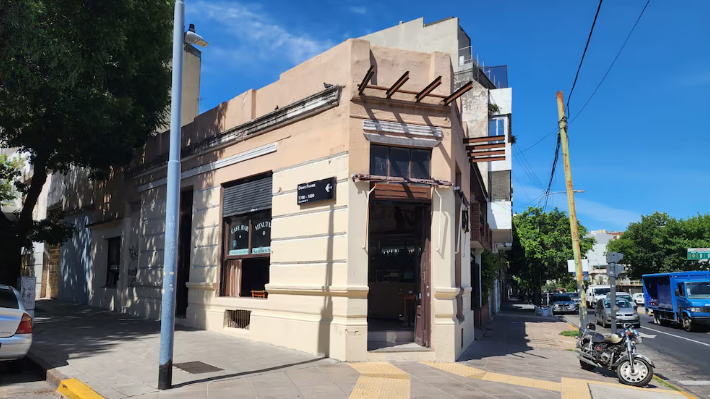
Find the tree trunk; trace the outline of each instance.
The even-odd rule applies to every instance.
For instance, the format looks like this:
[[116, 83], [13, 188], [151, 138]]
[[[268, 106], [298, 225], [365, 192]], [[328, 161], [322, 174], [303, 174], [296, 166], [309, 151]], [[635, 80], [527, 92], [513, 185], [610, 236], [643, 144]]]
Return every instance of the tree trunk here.
[[7, 239], [0, 244], [0, 258], [3, 264], [0, 268], [0, 284], [5, 284], [11, 286], [17, 286], [17, 280], [21, 273], [22, 263], [22, 243], [18, 240]]
[[19, 220], [15, 222], [3, 226], [3, 231], [0, 238], [0, 259], [2, 259], [2, 264], [0, 267], [0, 283], [15, 286], [21, 273], [22, 263], [22, 255], [23, 243], [26, 239], [31, 231], [33, 224], [32, 214], [47, 177], [46, 165], [48, 157], [40, 155], [33, 159], [33, 167], [34, 171], [31, 181], [29, 189], [25, 197]]

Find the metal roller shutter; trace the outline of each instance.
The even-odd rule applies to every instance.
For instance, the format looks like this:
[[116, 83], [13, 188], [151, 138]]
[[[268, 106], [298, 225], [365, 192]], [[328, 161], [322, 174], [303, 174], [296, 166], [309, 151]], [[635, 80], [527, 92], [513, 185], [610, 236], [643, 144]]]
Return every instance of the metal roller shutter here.
[[226, 217], [248, 213], [272, 208], [272, 175], [267, 176], [257, 176], [230, 186], [225, 186], [223, 190], [223, 217]]

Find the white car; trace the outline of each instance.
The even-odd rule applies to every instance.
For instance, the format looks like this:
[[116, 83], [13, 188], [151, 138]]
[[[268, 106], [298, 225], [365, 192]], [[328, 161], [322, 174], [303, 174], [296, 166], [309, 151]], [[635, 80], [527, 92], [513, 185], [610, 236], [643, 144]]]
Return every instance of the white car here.
[[632, 296], [634, 303], [638, 306], [644, 306], [645, 304], [644, 294], [642, 293], [636, 293]]
[[0, 362], [13, 362], [13, 366], [19, 365], [19, 360], [23, 359], [28, 353], [32, 343], [32, 319], [23, 306], [19, 292], [10, 286], [0, 284]]

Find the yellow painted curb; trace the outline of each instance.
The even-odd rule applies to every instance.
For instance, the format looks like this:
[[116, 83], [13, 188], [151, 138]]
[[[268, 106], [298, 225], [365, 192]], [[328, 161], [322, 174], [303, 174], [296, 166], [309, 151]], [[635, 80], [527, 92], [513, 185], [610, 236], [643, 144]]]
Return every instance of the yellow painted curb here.
[[661, 378], [656, 375], [654, 375], [653, 379], [660, 381], [661, 381], [665, 384], [672, 386], [676, 389], [678, 393], [688, 398], [693, 399], [701, 399], [696, 396], [689, 393], [683, 390], [671, 383]]
[[67, 379], [60, 382], [57, 392], [69, 399], [106, 399], [97, 393], [87, 385], [77, 379], [71, 378], [73, 379]]

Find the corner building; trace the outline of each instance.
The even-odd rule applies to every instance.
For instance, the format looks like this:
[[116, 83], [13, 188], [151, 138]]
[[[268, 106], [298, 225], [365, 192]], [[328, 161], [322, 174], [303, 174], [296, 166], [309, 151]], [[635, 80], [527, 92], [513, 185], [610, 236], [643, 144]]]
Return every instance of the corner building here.
[[[474, 340], [474, 319], [471, 307], [471, 246], [491, 248], [491, 232], [481, 214], [472, 219], [470, 209], [486, 190], [477, 165], [469, 161], [464, 142], [468, 134], [462, 122], [460, 102], [449, 97], [456, 91], [450, 55], [371, 46], [367, 40], [351, 39], [283, 73], [278, 81], [260, 89], [248, 91], [200, 115], [182, 128], [182, 168], [176, 304], [179, 324], [255, 340], [348, 361], [399, 360], [455, 361]], [[169, 131], [153, 136], [129, 168], [115, 172], [109, 181], [94, 183], [76, 181], [77, 173], [57, 177], [55, 191], [68, 187], [78, 199], [57, 205], [70, 215], [82, 215], [78, 236], [90, 241], [91, 250], [82, 254], [87, 267], [88, 304], [152, 318], [160, 316], [164, 242], [166, 171]]]

